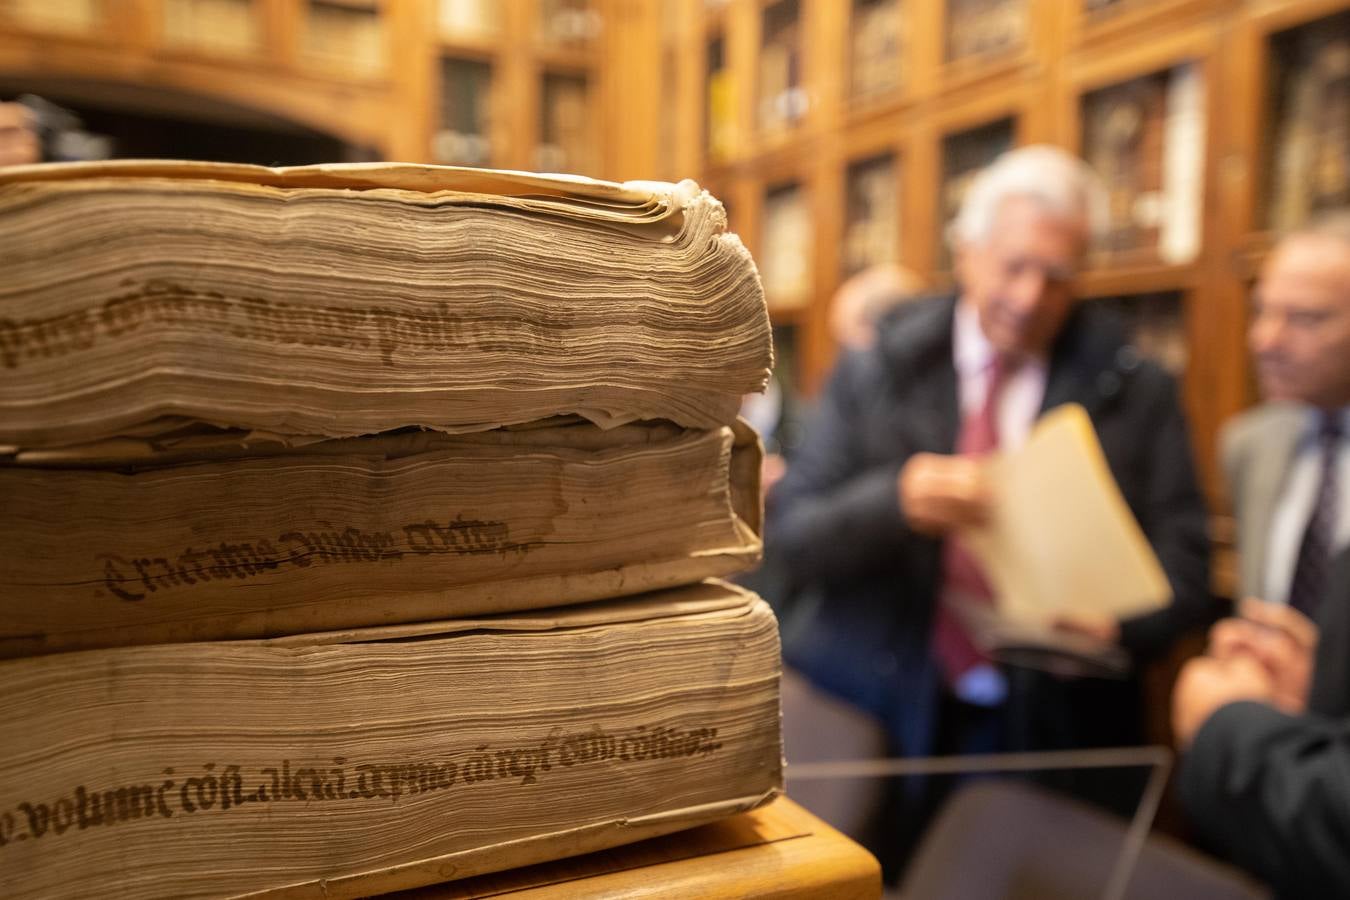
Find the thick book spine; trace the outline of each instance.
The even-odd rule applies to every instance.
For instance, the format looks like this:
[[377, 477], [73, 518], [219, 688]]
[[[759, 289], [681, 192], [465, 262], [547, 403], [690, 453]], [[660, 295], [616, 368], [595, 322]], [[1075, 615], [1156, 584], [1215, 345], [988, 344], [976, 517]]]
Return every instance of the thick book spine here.
[[724, 586], [704, 585], [648, 599], [558, 611], [547, 618], [483, 620], [393, 640], [377, 631], [343, 635], [341, 643], [203, 643], [93, 651], [0, 663], [0, 716], [12, 724], [0, 738], [0, 894], [10, 898], [61, 897], [177, 898], [252, 895], [329, 898], [363, 896], [586, 852], [710, 821], [771, 799], [781, 788], [777, 628], [765, 603]]
[[6, 497], [0, 532], [6, 559], [0, 570], [0, 657], [135, 644], [262, 637], [508, 611], [631, 594], [741, 571], [759, 559], [758, 442], [746, 428], [687, 431], [669, 426], [631, 426], [608, 432], [581, 426], [462, 436], [415, 435], [341, 441], [279, 455], [160, 466], [129, 472], [0, 467], [0, 496]]

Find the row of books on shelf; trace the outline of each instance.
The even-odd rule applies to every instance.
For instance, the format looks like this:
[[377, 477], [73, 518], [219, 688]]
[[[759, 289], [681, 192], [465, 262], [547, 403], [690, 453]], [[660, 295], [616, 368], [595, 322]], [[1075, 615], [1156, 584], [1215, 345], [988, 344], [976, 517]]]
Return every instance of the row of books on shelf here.
[[[541, 44], [566, 47], [584, 46], [598, 39], [604, 27], [604, 14], [589, 0], [534, 0], [535, 35]], [[504, 28], [502, 3], [498, 0], [439, 0], [437, 8], [437, 23], [441, 34], [451, 40], [494, 38], [501, 35]]]
[[[500, 115], [502, 99], [494, 93], [492, 65], [483, 61], [447, 57], [441, 60], [440, 127], [432, 137], [431, 156], [433, 162], [448, 165], [483, 167], [494, 162], [494, 116]], [[530, 167], [537, 171], [591, 173], [597, 169], [595, 119], [590, 110], [591, 99], [590, 80], [583, 74], [544, 72], [539, 81], [540, 100], [535, 149]]]
[[[1109, 187], [1107, 224], [1091, 248], [1096, 265], [1143, 263], [1183, 264], [1194, 260], [1199, 251], [1204, 130], [1203, 116], [1197, 108], [1204, 100], [1194, 72], [1189, 67], [1167, 78], [1146, 79], [1090, 97], [1087, 130], [1094, 137], [1085, 156]], [[901, 160], [894, 154], [884, 154], [852, 163], [846, 172], [842, 275], [897, 260], [901, 237]], [[771, 186], [766, 192], [762, 213], [761, 265], [770, 306], [781, 311], [807, 305], [814, 290], [811, 262], [816, 239], [808, 191], [798, 183]], [[943, 228], [956, 216], [973, 176], [1014, 145], [1014, 124], [1009, 118], [944, 138], [942, 181], [938, 188], [939, 222]], [[952, 263], [944, 231], [932, 237], [939, 250], [939, 267], [947, 271]]]
[[[263, 57], [268, 45], [265, 21], [259, 5], [249, 0], [159, 0], [152, 23], [158, 44], [163, 50], [236, 58]], [[354, 3], [347, 0], [303, 0], [298, 49], [305, 62], [363, 77], [382, 74], [388, 65], [386, 25], [377, 3]], [[94, 0], [8, 0], [0, 6], [0, 14], [14, 24], [40, 31], [69, 35], [94, 36], [107, 34], [113, 17], [119, 14], [117, 7]]]
[[[166, 47], [239, 55], [256, 55], [264, 51], [264, 18], [260, 6], [250, 0], [157, 0], [159, 32]], [[382, 32], [384, 13], [378, 0], [291, 0], [304, 11], [306, 38], [320, 54], [362, 52], [354, 61], [360, 66], [377, 59], [383, 62], [383, 51], [367, 46]], [[67, 34], [92, 35], [104, 29], [117, 10], [97, 0], [6, 0], [0, 6], [0, 13], [13, 22], [35, 30]], [[590, 0], [535, 0], [533, 17], [538, 40], [544, 46], [585, 47], [597, 39], [603, 29], [603, 16]], [[438, 0], [434, 19], [440, 34], [449, 40], [495, 38], [503, 32], [502, 5], [498, 0]]]
[[[1109, 229], [1096, 250], [1102, 256], [1127, 256], [1139, 261], [1181, 264], [1194, 259], [1198, 249], [1208, 114], [1213, 105], [1200, 61], [1191, 60], [1084, 93], [1079, 104], [1081, 152], [1111, 185]], [[1264, 226], [1284, 230], [1318, 212], [1350, 201], [1350, 21], [1350, 11], [1336, 13], [1275, 34], [1270, 41], [1271, 72], [1265, 114], [1274, 142], [1262, 180]], [[765, 44], [759, 58], [756, 126], [763, 137], [790, 130], [803, 121], [809, 94], [802, 80], [798, 5], [777, 3], [764, 9]], [[858, 96], [883, 96], [897, 84], [902, 44], [894, 3], [875, 0], [855, 5], [851, 85]], [[1012, 144], [1015, 129], [1012, 120], [999, 120], [945, 136], [942, 141], [942, 185], [939, 189], [943, 220], [958, 206], [967, 176]], [[723, 34], [709, 36], [706, 90], [706, 144], [710, 163], [732, 158], [740, 89], [735, 72], [727, 64]], [[963, 15], [980, 22], [1016, 20], [1022, 4], [997, 0], [965, 0]], [[1004, 38], [983, 37], [982, 29], [961, 29], [961, 41], [1001, 43]], [[891, 214], [887, 203], [869, 203], [879, 217]], [[1010, 25], [990, 29], [991, 35], [1017, 31]]]
[[[1106, 226], [1091, 250], [1095, 266], [1183, 265], [1197, 258], [1201, 242], [1207, 96], [1199, 64], [1189, 63], [1092, 91], [1082, 98], [1082, 153], [1108, 187]], [[1268, 185], [1267, 222], [1275, 230], [1287, 229], [1320, 211], [1350, 203], [1350, 30], [1346, 28], [1290, 33], [1279, 46], [1282, 65], [1275, 80], [1277, 94], [1287, 100], [1279, 106]], [[897, 258], [901, 237], [900, 204], [903, 160], [894, 152], [851, 162], [845, 176], [846, 201], [842, 251], [844, 275]], [[807, 304], [814, 289], [810, 260], [816, 238], [809, 193], [801, 183], [768, 185], [762, 212], [762, 264], [769, 301], [775, 309], [791, 309]], [[955, 215], [971, 177], [1015, 142], [1015, 120], [1006, 118], [943, 137], [941, 145], [942, 175], [938, 190], [939, 222], [943, 227]], [[943, 233], [934, 235], [942, 270], [951, 265]], [[1350, 26], [1350, 13], [1341, 13], [1333, 21]]]

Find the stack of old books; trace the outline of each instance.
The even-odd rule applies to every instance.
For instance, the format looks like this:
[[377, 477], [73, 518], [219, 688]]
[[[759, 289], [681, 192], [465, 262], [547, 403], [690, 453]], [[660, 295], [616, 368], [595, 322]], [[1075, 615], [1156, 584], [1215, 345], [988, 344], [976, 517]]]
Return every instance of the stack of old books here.
[[710, 578], [744, 569], [760, 555], [759, 442], [734, 418], [741, 394], [762, 388], [771, 361], [768, 324], [756, 270], [715, 200], [692, 184], [633, 184], [398, 166], [273, 169], [207, 164], [111, 163], [0, 170], [0, 711], [0, 896], [186, 897], [282, 892], [288, 897], [365, 895], [580, 853], [705, 822], [761, 803], [780, 790], [777, 627], [762, 600]]

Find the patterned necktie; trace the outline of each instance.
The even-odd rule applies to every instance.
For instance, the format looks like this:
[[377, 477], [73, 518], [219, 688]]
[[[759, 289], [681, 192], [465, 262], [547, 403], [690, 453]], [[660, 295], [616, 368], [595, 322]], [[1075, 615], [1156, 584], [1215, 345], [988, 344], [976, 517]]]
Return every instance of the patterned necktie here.
[[[941, 595], [936, 609], [933, 634], [934, 653], [948, 685], [955, 685], [960, 677], [976, 665], [989, 662], [987, 656], [976, 647], [967, 629], [949, 600], [959, 598], [964, 601], [993, 604], [993, 593], [981, 567], [961, 540], [953, 535], [943, 541]], [[982, 406], [963, 421], [956, 448], [959, 455], [982, 456], [998, 449], [997, 412], [1002, 391], [1014, 369], [1002, 356], [996, 356], [989, 365], [988, 387]]]
[[1300, 544], [1289, 593], [1289, 605], [1311, 618], [1315, 616], [1325, 588], [1335, 536], [1338, 513], [1338, 465], [1341, 428], [1339, 413], [1324, 415], [1318, 436], [1321, 453], [1321, 474], [1319, 488]]

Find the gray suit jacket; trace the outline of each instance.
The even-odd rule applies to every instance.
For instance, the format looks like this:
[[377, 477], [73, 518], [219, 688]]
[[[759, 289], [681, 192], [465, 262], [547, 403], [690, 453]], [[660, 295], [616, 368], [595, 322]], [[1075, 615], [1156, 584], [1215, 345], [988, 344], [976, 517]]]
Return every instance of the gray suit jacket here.
[[1288, 404], [1267, 404], [1246, 412], [1228, 423], [1221, 436], [1221, 459], [1237, 522], [1236, 542], [1239, 559], [1239, 586], [1242, 596], [1264, 597], [1267, 547], [1273, 516], [1291, 466], [1297, 444], [1306, 420], [1305, 407]]

